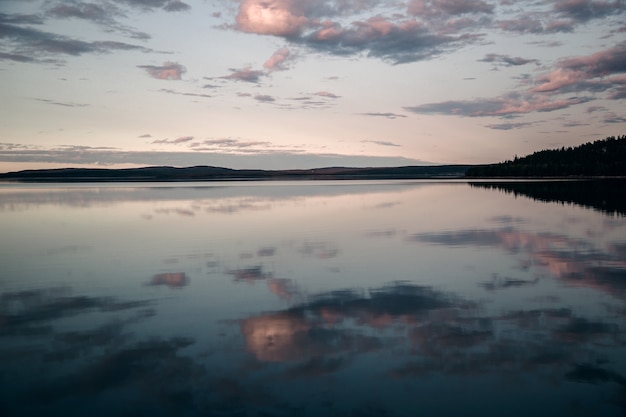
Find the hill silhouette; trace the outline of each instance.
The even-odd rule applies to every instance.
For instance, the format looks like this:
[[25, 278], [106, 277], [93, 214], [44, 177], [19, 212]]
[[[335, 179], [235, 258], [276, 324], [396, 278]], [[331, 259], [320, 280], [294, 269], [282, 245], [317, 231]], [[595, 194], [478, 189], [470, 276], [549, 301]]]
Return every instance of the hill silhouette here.
[[602, 140], [591, 142], [575, 147], [539, 151], [527, 156], [495, 164], [475, 166], [468, 169], [466, 173], [466, 177], [568, 177], [572, 176], [587, 177], [612, 176], [626, 176], [626, 135], [619, 137], [612, 136]]
[[44, 182], [45, 181], [55, 182], [130, 181], [195, 181], [218, 180], [264, 180], [269, 179], [302, 180], [364, 179], [406, 179], [429, 178], [456, 178], [463, 177], [470, 165], [441, 165], [433, 166], [376, 167], [372, 168], [331, 167], [310, 169], [274, 170], [235, 169], [207, 166], [198, 166], [181, 168], [165, 166], [158, 166], [138, 168], [116, 169], [70, 168], [36, 170], [29, 170], [0, 174], [0, 180]]

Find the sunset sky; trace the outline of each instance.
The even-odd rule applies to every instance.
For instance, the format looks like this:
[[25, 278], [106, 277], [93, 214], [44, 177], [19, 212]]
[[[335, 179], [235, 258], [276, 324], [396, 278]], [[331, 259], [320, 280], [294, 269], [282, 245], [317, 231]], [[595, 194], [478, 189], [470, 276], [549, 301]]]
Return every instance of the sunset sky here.
[[275, 169], [332, 166], [381, 166], [496, 162], [548, 148], [577, 145], [612, 135], [626, 134], [626, 1], [620, 0], [45, 0], [0, 0], [0, 172], [39, 168], [96, 166], [109, 168], [154, 165], [190, 166], [195, 165]]

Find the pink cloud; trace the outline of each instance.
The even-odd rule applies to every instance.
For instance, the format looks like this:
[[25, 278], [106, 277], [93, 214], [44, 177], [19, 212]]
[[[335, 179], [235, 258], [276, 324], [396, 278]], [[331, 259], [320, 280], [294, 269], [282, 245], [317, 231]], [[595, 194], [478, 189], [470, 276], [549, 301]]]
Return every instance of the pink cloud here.
[[[481, 36], [476, 34], [450, 35], [440, 31], [432, 31], [430, 24], [411, 18], [400, 21], [400, 14], [389, 18], [378, 15], [365, 20], [336, 20], [340, 17], [346, 17], [351, 13], [359, 13], [377, 4], [372, 0], [344, 0], [335, 2], [312, 0], [240, 0], [240, 8], [233, 28], [245, 32], [282, 37], [289, 42], [337, 55], [351, 55], [365, 52], [368, 56], [380, 58], [397, 64], [428, 59], [441, 53], [443, 46], [452, 47], [475, 42]], [[436, 5], [450, 15], [465, 15], [471, 13], [482, 13], [490, 10], [491, 6], [481, 0], [464, 0], [460, 2], [449, 0], [436, 0]], [[463, 27], [474, 26], [476, 22], [462, 18], [457, 20]], [[276, 68], [271, 60], [267, 64], [271, 68]], [[281, 60], [280, 54], [274, 59]]]
[[333, 93], [325, 91], [321, 91], [313, 94], [318, 96], [330, 98], [336, 99], [334, 98], [339, 98], [341, 97]]
[[[622, 42], [615, 47], [586, 56], [575, 57], [562, 60], [557, 64], [557, 69], [541, 76], [536, 79], [538, 85], [532, 89], [533, 92], [546, 93], [564, 93], [586, 91], [598, 92], [613, 89], [622, 90], [626, 85], [626, 72], [626, 42]], [[615, 92], [611, 96], [615, 96]]]
[[264, 67], [269, 71], [285, 70], [285, 63], [291, 56], [290, 50], [286, 48], [282, 48], [273, 53], [274, 54], [264, 63]]
[[305, 27], [309, 25], [310, 21], [303, 13], [297, 1], [289, 0], [243, 0], [240, 6], [239, 13], [236, 19], [237, 28], [242, 31], [260, 34], [266, 34], [278, 36], [292, 36], [300, 33]]

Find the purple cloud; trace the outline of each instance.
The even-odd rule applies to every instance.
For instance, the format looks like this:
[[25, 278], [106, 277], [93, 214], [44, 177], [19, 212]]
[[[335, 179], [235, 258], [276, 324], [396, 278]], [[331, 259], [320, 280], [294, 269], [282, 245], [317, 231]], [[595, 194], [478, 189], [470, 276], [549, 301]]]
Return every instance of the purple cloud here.
[[223, 76], [219, 78], [230, 80], [247, 82], [254, 83], [258, 83], [261, 77], [265, 76], [267, 74], [263, 71], [250, 69], [252, 68], [247, 67], [242, 69], [230, 69], [231, 74]]
[[490, 99], [480, 99], [468, 100], [448, 101], [436, 103], [431, 103], [415, 106], [405, 107], [406, 110], [418, 114], [428, 114], [453, 115], [471, 117], [498, 116], [504, 117], [535, 112], [549, 112], [567, 108], [577, 104], [588, 102], [592, 98], [580, 97], [576, 97], [558, 100], [553, 100], [545, 96], [538, 95], [525, 97], [518, 94], [511, 93], [506, 95]]
[[173, 62], [165, 62], [162, 66], [146, 65], [141, 65], [137, 67], [146, 70], [151, 77], [162, 80], [181, 80], [183, 74], [186, 72], [186, 68], [180, 64]]

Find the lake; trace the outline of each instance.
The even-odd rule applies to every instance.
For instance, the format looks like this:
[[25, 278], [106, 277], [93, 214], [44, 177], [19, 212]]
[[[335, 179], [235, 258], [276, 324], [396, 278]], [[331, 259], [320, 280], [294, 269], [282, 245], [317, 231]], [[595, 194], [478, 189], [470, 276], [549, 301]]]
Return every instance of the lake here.
[[626, 209], [624, 181], [588, 181], [482, 182], [416, 181], [379, 181], [14, 184], [0, 184], [0, 415], [5, 416], [430, 416], [623, 416], [626, 411]]

